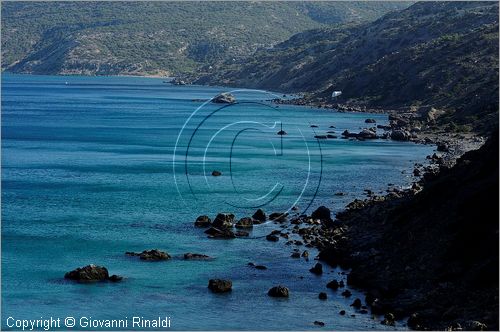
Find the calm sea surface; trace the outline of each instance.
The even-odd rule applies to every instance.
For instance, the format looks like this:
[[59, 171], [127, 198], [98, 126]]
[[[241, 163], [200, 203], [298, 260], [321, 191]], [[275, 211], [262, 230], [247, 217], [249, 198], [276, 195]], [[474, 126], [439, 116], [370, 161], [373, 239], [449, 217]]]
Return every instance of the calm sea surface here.
[[[295, 246], [285, 245], [286, 239], [270, 243], [263, 237], [279, 225], [267, 224], [256, 226], [247, 239], [211, 240], [192, 225], [198, 215], [206, 214], [213, 218], [217, 212], [233, 212], [239, 218], [250, 215], [260, 206], [267, 212], [285, 211], [296, 205], [308, 214], [322, 204], [338, 212], [351, 200], [363, 197], [363, 190], [384, 191], [389, 183], [405, 186], [412, 180], [410, 170], [414, 162], [422, 162], [433, 147], [385, 140], [357, 141], [340, 139], [316, 140], [314, 135], [338, 135], [346, 129], [357, 132], [365, 126], [365, 118], [375, 118], [378, 124], [387, 124], [386, 115], [340, 113], [312, 108], [270, 104], [267, 100], [277, 97], [269, 93], [256, 91], [234, 91], [239, 103], [231, 106], [203, 102], [230, 88], [191, 86], [172, 86], [159, 79], [120, 77], [57, 77], [2, 74], [2, 329], [7, 329], [6, 318], [29, 319], [72, 316], [78, 319], [83, 316], [95, 319], [128, 319], [130, 328], [133, 315], [147, 318], [170, 317], [172, 329], [314, 329], [313, 321], [326, 322], [324, 329], [383, 329], [379, 317], [357, 313], [349, 304], [362, 294], [354, 290], [350, 300], [324, 287], [328, 281], [345, 277], [340, 270], [327, 268], [320, 278], [307, 270], [314, 265], [315, 251], [310, 249], [311, 261], [289, 258]], [[91, 263], [106, 266], [111, 273], [126, 276], [122, 283], [77, 284], [63, 280], [65, 272]], [[124, 251], [139, 251], [156, 248], [167, 251], [174, 259], [159, 263], [147, 263], [124, 255]], [[231, 278], [234, 290], [229, 294], [215, 295], [207, 290], [208, 278]], [[288, 300], [267, 297], [267, 289], [279, 283], [288, 286], [292, 294]], [[185, 261], [180, 257], [187, 252], [203, 253], [215, 257], [210, 261]], [[266, 265], [268, 270], [256, 270], [247, 266], [248, 261]], [[328, 301], [318, 300], [320, 290], [328, 293]], [[223, 173], [220, 177], [210, 176], [214, 169]], [[342, 308], [348, 312], [344, 317], [337, 314]], [[282, 129], [288, 133], [283, 136], [275, 134]]]

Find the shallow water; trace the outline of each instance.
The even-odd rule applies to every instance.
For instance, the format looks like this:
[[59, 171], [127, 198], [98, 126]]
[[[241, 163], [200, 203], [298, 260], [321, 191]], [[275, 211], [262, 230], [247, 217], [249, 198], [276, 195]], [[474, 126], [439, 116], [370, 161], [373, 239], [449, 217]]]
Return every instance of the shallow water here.
[[[218, 211], [230, 211], [240, 217], [251, 215], [259, 205], [268, 212], [289, 210], [294, 204], [309, 213], [322, 204], [337, 212], [354, 198], [363, 196], [363, 190], [384, 191], [389, 183], [405, 186], [411, 181], [411, 167], [414, 162], [422, 162], [433, 147], [384, 140], [360, 141], [338, 139], [316, 140], [313, 135], [334, 131], [338, 137], [343, 130], [359, 131], [367, 117], [375, 118], [378, 124], [388, 123], [385, 115], [339, 113], [311, 108], [269, 104], [272, 94], [258, 91], [234, 91], [240, 104], [228, 106], [202, 103], [227, 88], [192, 86], [171, 86], [158, 79], [119, 77], [58, 77], [2, 74], [2, 329], [8, 329], [6, 318], [29, 319], [72, 316], [78, 319], [83, 316], [99, 319], [123, 319], [141, 315], [146, 318], [171, 317], [171, 329], [247, 329], [298, 330], [318, 328], [312, 324], [316, 320], [326, 322], [324, 329], [383, 329], [379, 318], [357, 313], [349, 304], [362, 294], [354, 290], [350, 300], [324, 287], [331, 278], [343, 278], [338, 269], [327, 269], [320, 278], [307, 271], [316, 261], [289, 258], [294, 246], [286, 246], [284, 239], [274, 244], [261, 237], [278, 226], [270, 224], [256, 226], [248, 239], [211, 240], [192, 226], [197, 215], [206, 214], [213, 218]], [[111, 273], [126, 276], [124, 282], [86, 285], [67, 282], [62, 278], [65, 272], [90, 263], [105, 265]], [[139, 251], [159, 247], [175, 257], [169, 262], [145, 263], [124, 255], [124, 251]], [[214, 295], [207, 290], [208, 278], [225, 277], [233, 279], [233, 293]], [[290, 299], [272, 299], [266, 295], [268, 288], [282, 283], [291, 289]], [[212, 261], [185, 261], [179, 258], [186, 252], [199, 252], [215, 257]], [[247, 266], [248, 261], [266, 265], [269, 269], [260, 271]], [[327, 291], [328, 301], [318, 300], [319, 291]], [[211, 177], [212, 170], [222, 171], [222, 177]], [[275, 135], [282, 127], [288, 134], [284, 136]], [[342, 308], [348, 311], [346, 317], [337, 314]]]

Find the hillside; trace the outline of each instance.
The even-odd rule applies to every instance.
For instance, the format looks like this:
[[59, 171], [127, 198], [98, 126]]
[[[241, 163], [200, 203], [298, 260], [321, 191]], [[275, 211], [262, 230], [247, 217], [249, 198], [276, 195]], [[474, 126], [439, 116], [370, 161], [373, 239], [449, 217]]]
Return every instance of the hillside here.
[[111, 74], [164, 75], [182, 75], [195, 72], [202, 66], [209, 66], [223, 60], [235, 61], [252, 53], [259, 48], [267, 48], [290, 37], [294, 34], [305, 30], [353, 21], [360, 22], [373, 20], [390, 11], [407, 7], [409, 3], [381, 2], [79, 2], [2, 2], [2, 70], [21, 73], [107, 75]]
[[[374, 22], [353, 26], [317, 29], [300, 33], [270, 50], [261, 50], [248, 59], [239, 63], [226, 63], [200, 79], [200, 83], [210, 83], [270, 89], [288, 92], [310, 92], [309, 100], [329, 102], [332, 90], [341, 90], [344, 94], [335, 102], [374, 107], [391, 108], [429, 105], [452, 110], [454, 115], [447, 120], [471, 124], [476, 127], [495, 119], [491, 114], [498, 110], [498, 2], [424, 2], [415, 4], [404, 10], [390, 13]], [[477, 113], [480, 108], [486, 118]]]

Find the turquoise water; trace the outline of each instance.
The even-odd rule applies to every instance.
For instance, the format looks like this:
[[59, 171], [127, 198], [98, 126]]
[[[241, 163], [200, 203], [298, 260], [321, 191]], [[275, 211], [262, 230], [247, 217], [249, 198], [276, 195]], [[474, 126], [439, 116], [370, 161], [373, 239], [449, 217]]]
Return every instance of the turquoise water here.
[[[213, 218], [220, 211], [234, 212], [238, 217], [251, 215], [259, 205], [268, 212], [289, 210], [294, 204], [309, 213], [318, 206], [326, 205], [336, 212], [354, 198], [363, 196], [364, 188], [382, 192], [389, 184], [409, 185], [411, 165], [433, 151], [431, 147], [383, 140], [357, 141], [339, 139], [317, 140], [313, 136], [328, 131], [359, 130], [368, 116], [381, 124], [388, 123], [385, 115], [339, 113], [311, 108], [268, 104], [273, 94], [256, 91], [235, 91], [239, 104], [226, 107], [203, 102], [226, 88], [193, 86], [171, 86], [158, 79], [121, 77], [57, 77], [2, 74], [2, 329], [8, 329], [6, 318], [23, 319], [81, 317], [100, 319], [121, 319], [142, 316], [146, 318], [171, 317], [171, 329], [296, 329], [313, 329], [315, 320], [326, 322], [324, 329], [383, 329], [379, 318], [357, 313], [349, 305], [359, 293], [354, 289], [352, 299], [346, 299], [324, 287], [331, 278], [341, 278], [340, 270], [328, 268], [320, 278], [307, 271], [316, 262], [289, 258], [294, 246], [286, 246], [284, 239], [274, 244], [261, 237], [278, 226], [270, 224], [256, 226], [248, 239], [211, 240], [192, 225], [197, 215], [206, 214]], [[92, 263], [106, 266], [111, 273], [125, 276], [124, 282], [85, 285], [67, 282], [62, 278], [65, 272]], [[124, 255], [124, 251], [139, 251], [153, 248], [163, 249], [173, 256], [172, 260], [160, 263], [145, 263]], [[208, 279], [216, 277], [233, 279], [233, 293], [216, 296], [207, 290]], [[268, 298], [267, 290], [278, 283], [290, 287], [291, 297], [285, 300]], [[216, 258], [210, 261], [185, 261], [180, 258], [184, 252], [204, 253]], [[269, 269], [261, 271], [247, 266], [248, 261], [266, 265]], [[328, 291], [328, 301], [318, 300], [319, 291]], [[212, 170], [222, 171], [221, 177], [211, 177]], [[289, 134], [282, 137], [275, 133], [282, 128]], [[345, 317], [337, 314], [342, 308], [348, 313]], [[335, 192], [345, 192], [346, 196], [334, 196]]]

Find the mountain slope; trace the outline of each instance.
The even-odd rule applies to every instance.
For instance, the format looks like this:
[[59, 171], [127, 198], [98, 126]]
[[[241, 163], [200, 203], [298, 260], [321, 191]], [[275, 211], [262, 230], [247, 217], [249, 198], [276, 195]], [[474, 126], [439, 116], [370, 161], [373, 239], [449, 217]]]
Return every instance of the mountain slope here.
[[365, 105], [369, 107], [403, 107], [429, 105], [457, 110], [454, 114], [458, 120], [475, 121], [471, 109], [488, 108], [487, 113], [495, 112], [498, 107], [498, 2], [423, 2], [415, 4], [404, 10], [387, 14], [375, 22], [354, 26], [314, 30], [301, 33], [275, 46], [273, 50], [261, 50], [249, 59], [238, 64], [226, 63], [200, 79], [200, 83], [212, 83], [261, 88], [290, 92], [310, 92], [314, 100], [329, 101], [332, 90], [341, 90], [344, 94], [336, 101]]
[[46, 74], [185, 74], [224, 59], [232, 59], [250, 54], [260, 47], [267, 47], [282, 41], [301, 31], [342, 22], [374, 20], [389, 11], [407, 7], [409, 3], [348, 2], [148, 2], [6, 2], [2, 3], [2, 69], [14, 72]]

